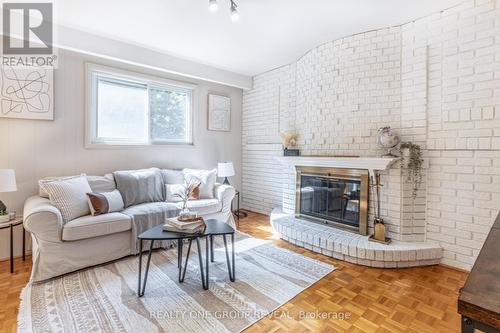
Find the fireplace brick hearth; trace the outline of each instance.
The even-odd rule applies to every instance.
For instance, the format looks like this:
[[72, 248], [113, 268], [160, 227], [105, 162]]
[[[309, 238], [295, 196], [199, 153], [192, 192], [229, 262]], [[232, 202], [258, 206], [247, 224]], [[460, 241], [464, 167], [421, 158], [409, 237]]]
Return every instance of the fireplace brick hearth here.
[[352, 263], [373, 267], [388, 268], [399, 268], [432, 265], [439, 263], [442, 257], [442, 249], [439, 245], [420, 242], [406, 242], [394, 241], [388, 245], [368, 241], [368, 236], [364, 236], [347, 231], [304, 220], [282, 212], [278, 207], [271, 213], [271, 224], [274, 230], [282, 239], [291, 243], [325, 255]]

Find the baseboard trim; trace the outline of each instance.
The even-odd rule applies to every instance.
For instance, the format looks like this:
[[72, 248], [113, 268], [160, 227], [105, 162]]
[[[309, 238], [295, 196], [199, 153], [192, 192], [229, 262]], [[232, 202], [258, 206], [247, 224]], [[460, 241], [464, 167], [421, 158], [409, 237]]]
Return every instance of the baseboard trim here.
[[470, 270], [468, 270], [461, 268], [456, 267], [441, 263], [439, 263], [438, 266], [440, 266], [451, 269], [457, 271], [469, 274], [470, 272]]
[[[11, 261], [10, 260], [10, 258], [2, 258], [4, 259], [0, 259], [0, 263], [5, 262]], [[32, 252], [30, 251], [26, 251], [25, 254], [26, 257], [31, 256]], [[22, 254], [18, 256], [14, 256], [13, 258], [14, 260], [17, 259], [22, 259]]]

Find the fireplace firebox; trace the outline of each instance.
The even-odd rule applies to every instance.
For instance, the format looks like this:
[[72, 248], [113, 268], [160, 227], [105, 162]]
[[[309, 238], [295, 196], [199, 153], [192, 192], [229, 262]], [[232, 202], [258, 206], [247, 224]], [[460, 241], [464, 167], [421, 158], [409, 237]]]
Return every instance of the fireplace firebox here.
[[296, 216], [320, 223], [342, 228], [356, 232], [363, 235], [367, 235], [368, 194], [369, 180], [368, 170], [316, 167], [310, 167], [296, 166]]

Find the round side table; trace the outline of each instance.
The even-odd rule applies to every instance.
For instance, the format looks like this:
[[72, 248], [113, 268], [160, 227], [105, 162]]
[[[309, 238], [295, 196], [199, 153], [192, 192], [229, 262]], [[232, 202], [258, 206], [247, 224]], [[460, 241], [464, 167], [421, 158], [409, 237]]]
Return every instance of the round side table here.
[[25, 261], [25, 230], [23, 225], [23, 221], [22, 217], [18, 217], [8, 222], [0, 223], [0, 230], [9, 228], [10, 230], [10, 272], [12, 273], [14, 272], [14, 268], [13, 239], [13, 230], [15, 226], [17, 226], [21, 225], [23, 231], [22, 248], [22, 260]]
[[[240, 217], [243, 218], [247, 217], [248, 215], [247, 213], [240, 210], [240, 193], [237, 189], [235, 192], [235, 196], [237, 197], [237, 209], [233, 211], [234, 215], [236, 216], [239, 221]], [[231, 205], [232, 207], [232, 202]]]

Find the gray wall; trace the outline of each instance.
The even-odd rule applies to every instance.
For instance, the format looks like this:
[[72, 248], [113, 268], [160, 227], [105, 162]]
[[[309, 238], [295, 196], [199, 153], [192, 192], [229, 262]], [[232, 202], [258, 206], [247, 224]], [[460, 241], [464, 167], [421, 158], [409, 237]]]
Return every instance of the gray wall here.
[[[81, 173], [92, 175], [99, 175], [119, 169], [129, 169], [156, 166], [162, 168], [214, 168], [218, 161], [233, 161], [238, 174], [229, 181], [239, 189], [241, 184], [241, 119], [242, 89], [171, 75], [64, 50], [58, 50], [59, 64], [55, 74], [55, 121], [0, 119], [0, 141], [2, 145], [0, 152], [0, 168], [15, 168], [19, 191], [11, 193], [0, 193], [0, 197], [10, 209], [21, 213], [26, 198], [37, 193], [37, 180], [46, 176], [71, 175]], [[197, 107], [194, 111], [194, 124], [195, 146], [163, 146], [140, 148], [106, 149], [85, 149], [84, 144], [85, 92], [85, 62], [90, 62], [191, 83], [198, 84], [198, 99]], [[231, 132], [207, 131], [207, 92], [219, 92], [231, 97]], [[8, 258], [8, 230], [0, 230], [0, 258]], [[21, 233], [18, 227], [15, 240], [15, 253], [19, 256], [21, 247]]]

